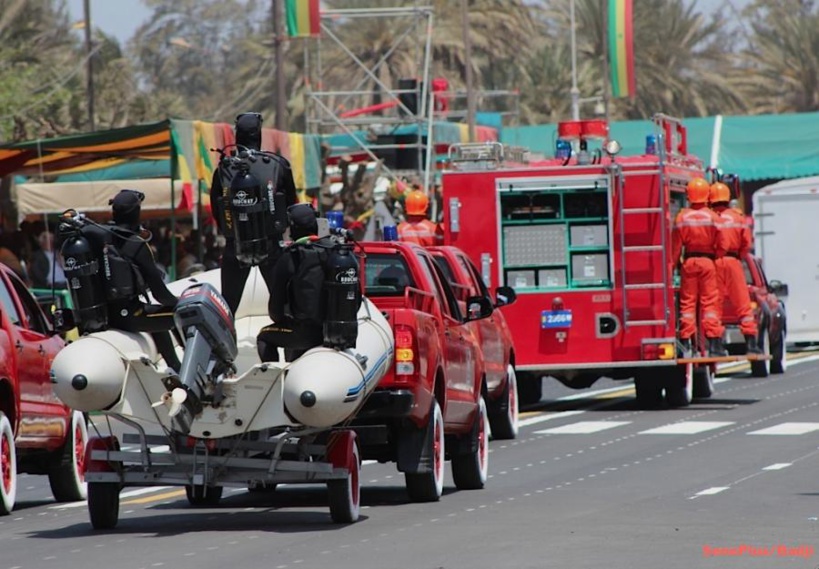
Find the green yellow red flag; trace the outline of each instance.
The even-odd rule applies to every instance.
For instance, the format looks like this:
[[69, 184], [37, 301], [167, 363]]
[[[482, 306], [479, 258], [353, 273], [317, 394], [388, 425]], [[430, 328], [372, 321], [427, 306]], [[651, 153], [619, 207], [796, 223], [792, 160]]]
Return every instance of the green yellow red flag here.
[[318, 36], [320, 33], [320, 13], [319, 0], [286, 0], [285, 8], [286, 12], [287, 33], [291, 37], [303, 37]]
[[612, 96], [616, 98], [621, 97], [634, 97], [636, 93], [636, 85], [634, 67], [632, 12], [632, 0], [608, 0], [608, 35]]

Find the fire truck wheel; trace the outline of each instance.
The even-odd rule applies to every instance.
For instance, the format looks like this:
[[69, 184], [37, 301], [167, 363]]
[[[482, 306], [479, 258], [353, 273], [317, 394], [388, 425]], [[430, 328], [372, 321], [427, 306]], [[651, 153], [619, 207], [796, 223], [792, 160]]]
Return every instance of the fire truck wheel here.
[[693, 398], [693, 364], [676, 365], [670, 368], [666, 378], [665, 394], [668, 405], [673, 408], [684, 407], [688, 406], [691, 402]]
[[430, 464], [427, 472], [405, 473], [405, 485], [411, 501], [416, 502], [431, 502], [438, 501], [443, 493], [445, 455], [445, 439], [444, 432], [445, 428], [440, 405], [434, 400], [430, 417], [430, 421], [425, 431], [425, 441], [430, 459]]
[[639, 408], [648, 410], [658, 408], [662, 402], [662, 385], [657, 376], [653, 377], [645, 371], [640, 374], [637, 374], [634, 379], [636, 399]]
[[451, 463], [454, 483], [459, 490], [469, 490], [482, 489], [486, 482], [488, 474], [488, 459], [489, 449], [488, 444], [489, 424], [485, 402], [481, 396], [472, 431], [469, 435], [473, 449], [470, 453], [453, 456]]
[[536, 372], [527, 372], [519, 371], [517, 375], [518, 399], [521, 406], [528, 405], [533, 405], [539, 402], [542, 396], [542, 375]]
[[703, 365], [695, 368], [693, 372], [693, 398], [698, 399], [706, 399], [711, 397], [714, 391], [713, 373], [710, 365]]
[[[770, 372], [770, 366], [771, 360], [767, 359], [750, 361], [751, 369], [751, 373], [752, 377], [763, 378], [768, 376]], [[762, 351], [764, 356], [769, 356], [771, 351], [767, 336], [767, 330], [762, 326], [759, 331], [758, 342], [757, 341], [758, 346]]]
[[492, 402], [490, 409], [489, 418], [491, 429], [491, 439], [498, 440], [515, 439], [519, 430], [519, 415], [517, 381], [514, 367], [510, 364], [507, 370], [507, 380], [503, 393], [496, 402]]
[[0, 412], [0, 515], [9, 515], [15, 505], [17, 482], [16, 451], [13, 432], [9, 420], [3, 412]]
[[73, 411], [70, 426], [70, 430], [62, 448], [55, 453], [48, 474], [50, 484], [55, 500], [59, 502], [77, 501], [87, 499], [87, 485], [85, 481], [85, 452], [88, 435], [85, 415], [78, 411]]

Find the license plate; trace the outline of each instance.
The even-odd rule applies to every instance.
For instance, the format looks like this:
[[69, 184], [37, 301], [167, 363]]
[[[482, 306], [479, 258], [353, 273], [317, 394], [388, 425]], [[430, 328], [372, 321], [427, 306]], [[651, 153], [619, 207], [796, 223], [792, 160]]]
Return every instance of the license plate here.
[[541, 329], [556, 328], [570, 328], [572, 324], [572, 310], [544, 310], [541, 314]]

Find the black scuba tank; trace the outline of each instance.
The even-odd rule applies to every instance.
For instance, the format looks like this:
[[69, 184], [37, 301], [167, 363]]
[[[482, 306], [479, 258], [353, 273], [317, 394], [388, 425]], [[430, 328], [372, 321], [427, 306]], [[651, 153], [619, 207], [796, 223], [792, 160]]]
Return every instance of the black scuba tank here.
[[270, 253], [271, 237], [267, 233], [268, 219], [271, 213], [266, 191], [262, 187], [258, 179], [249, 172], [239, 172], [233, 179], [230, 186], [229, 205], [231, 211], [237, 260], [243, 265], [248, 266], [259, 265], [267, 259]]
[[64, 263], [64, 271], [74, 306], [78, 324], [81, 333], [94, 332], [107, 328], [108, 322], [108, 316], [106, 300], [106, 286], [99, 255], [90, 242], [80, 231], [71, 234], [64, 242], [61, 248], [61, 253]]
[[357, 314], [361, 303], [361, 292], [359, 274], [359, 262], [354, 254], [352, 244], [339, 243], [328, 250], [325, 272], [326, 317], [324, 323], [324, 346], [340, 350], [352, 348], [356, 345], [358, 330]]

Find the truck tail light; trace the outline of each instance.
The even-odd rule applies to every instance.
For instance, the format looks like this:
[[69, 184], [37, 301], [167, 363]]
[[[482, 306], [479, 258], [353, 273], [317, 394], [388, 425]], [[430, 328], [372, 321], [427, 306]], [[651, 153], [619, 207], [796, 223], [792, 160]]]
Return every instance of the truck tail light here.
[[415, 335], [411, 327], [404, 325], [397, 325], [395, 329], [395, 376], [408, 376], [415, 374], [415, 366], [417, 350]]
[[642, 344], [642, 360], [667, 360], [674, 359], [676, 354], [676, 346], [675, 342], [647, 342]]

